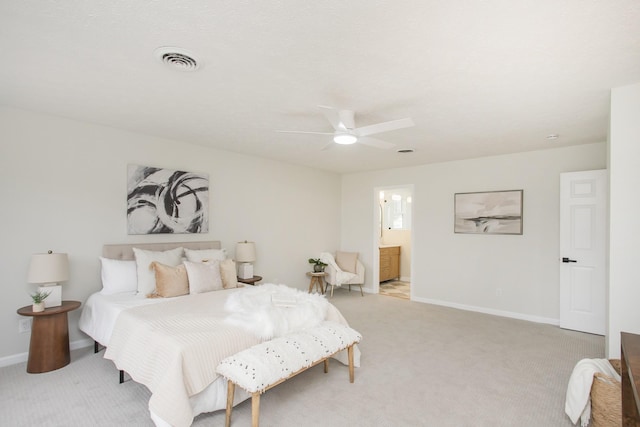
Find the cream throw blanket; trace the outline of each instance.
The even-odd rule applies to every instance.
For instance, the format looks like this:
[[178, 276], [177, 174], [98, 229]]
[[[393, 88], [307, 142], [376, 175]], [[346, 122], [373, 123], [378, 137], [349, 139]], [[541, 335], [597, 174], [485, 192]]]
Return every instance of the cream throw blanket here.
[[174, 427], [191, 426], [193, 419], [193, 411], [188, 398], [203, 390], [218, 377], [215, 370], [219, 362], [226, 357], [259, 343], [260, 339], [241, 329], [224, 323], [224, 304], [227, 296], [237, 290], [211, 292], [175, 298], [163, 303], [147, 305], [124, 310], [118, 317], [104, 357], [114, 361], [117, 368], [126, 371], [133, 380], [146, 386], [152, 393], [149, 403], [149, 410]]
[[335, 260], [332, 254], [326, 252], [320, 253], [320, 260], [326, 264], [331, 266], [336, 272], [335, 277], [335, 286], [339, 287], [343, 284], [347, 283], [357, 275], [353, 273], [344, 271], [340, 269]]
[[602, 373], [615, 379], [620, 382], [620, 376], [611, 365], [607, 359], [583, 359], [578, 362], [574, 368], [569, 381], [567, 390], [565, 408], [566, 413], [574, 424], [580, 419], [582, 427], [586, 427], [589, 423], [591, 416], [591, 409], [590, 392], [595, 373]]

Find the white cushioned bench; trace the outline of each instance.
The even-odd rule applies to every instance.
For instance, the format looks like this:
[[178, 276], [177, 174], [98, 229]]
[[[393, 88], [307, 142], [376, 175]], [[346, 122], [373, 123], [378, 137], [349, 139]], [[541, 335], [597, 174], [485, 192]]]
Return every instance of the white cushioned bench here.
[[297, 332], [259, 344], [226, 358], [217, 366], [216, 371], [228, 380], [228, 388], [225, 426], [229, 427], [236, 384], [252, 395], [252, 427], [259, 427], [259, 409], [260, 395], [269, 389], [324, 361], [324, 373], [328, 372], [328, 359], [346, 348], [348, 352], [349, 374], [350, 383], [354, 383], [354, 370], [353, 345], [361, 341], [361, 334], [349, 327], [335, 322], [325, 321], [316, 327]]

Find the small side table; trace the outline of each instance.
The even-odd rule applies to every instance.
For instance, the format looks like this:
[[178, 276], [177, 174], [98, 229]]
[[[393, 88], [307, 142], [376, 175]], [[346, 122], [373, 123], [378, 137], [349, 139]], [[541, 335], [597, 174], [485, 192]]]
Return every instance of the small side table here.
[[52, 371], [64, 367], [70, 363], [70, 357], [68, 323], [67, 313], [80, 307], [81, 303], [77, 301], [62, 301], [62, 306], [47, 308], [41, 312], [33, 312], [32, 305], [26, 306], [17, 310], [18, 315], [34, 317], [33, 319], [27, 368], [27, 373], [42, 373]]
[[312, 293], [314, 286], [319, 290], [320, 294], [324, 294], [324, 277], [328, 274], [325, 272], [307, 272], [306, 274], [311, 277], [308, 293]]
[[254, 285], [255, 287], [255, 284], [263, 279], [261, 276], [255, 276], [255, 275], [251, 278], [247, 279], [237, 278], [237, 281], [245, 284]]

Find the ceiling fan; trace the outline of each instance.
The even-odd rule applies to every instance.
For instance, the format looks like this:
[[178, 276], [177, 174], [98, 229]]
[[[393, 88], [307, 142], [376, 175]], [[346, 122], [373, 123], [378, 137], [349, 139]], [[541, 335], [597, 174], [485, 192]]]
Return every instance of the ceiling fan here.
[[[369, 137], [370, 135], [411, 127], [415, 125], [411, 118], [406, 118], [384, 122], [356, 128], [354, 119], [355, 113], [351, 110], [341, 110], [326, 106], [319, 106], [334, 129], [334, 132], [291, 131], [278, 131], [276, 132], [289, 133], [325, 135], [332, 135], [334, 143], [346, 145], [353, 144], [357, 142], [366, 145], [378, 148], [385, 149], [392, 148], [395, 144]], [[332, 143], [328, 143], [323, 149], [328, 148]]]

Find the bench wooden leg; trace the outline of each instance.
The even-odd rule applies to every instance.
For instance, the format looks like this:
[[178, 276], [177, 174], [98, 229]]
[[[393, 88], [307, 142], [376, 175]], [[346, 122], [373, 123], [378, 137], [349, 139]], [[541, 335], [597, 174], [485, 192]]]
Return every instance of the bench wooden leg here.
[[347, 348], [348, 353], [349, 373], [350, 384], [354, 382], [354, 360], [353, 345], [352, 345]]
[[225, 426], [226, 427], [230, 427], [231, 414], [232, 412], [234, 396], [235, 388], [235, 384], [231, 381], [229, 379], [228, 384], [227, 403], [226, 407]]
[[252, 393], [252, 427], [259, 427], [259, 417], [260, 397], [260, 393], [258, 392], [254, 392], [256, 393]]

